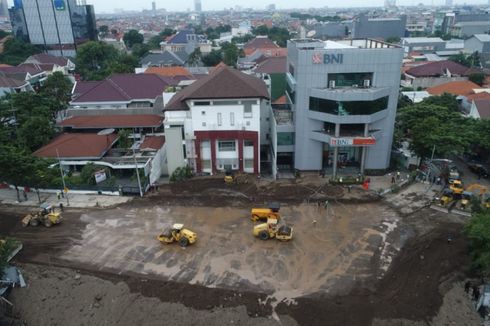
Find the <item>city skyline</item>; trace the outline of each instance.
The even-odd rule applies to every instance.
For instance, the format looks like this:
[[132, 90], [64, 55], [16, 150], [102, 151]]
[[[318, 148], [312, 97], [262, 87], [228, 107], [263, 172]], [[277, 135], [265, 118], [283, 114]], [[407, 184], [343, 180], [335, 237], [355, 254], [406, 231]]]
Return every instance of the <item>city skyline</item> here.
[[[268, 1], [254, 0], [244, 1], [204, 0], [202, 6], [202, 11], [217, 10], [238, 6], [246, 8], [264, 9], [271, 4], [275, 4], [277, 9], [282, 9], [299, 8], [297, 2], [291, 1]], [[88, 0], [87, 3], [95, 5], [95, 11], [100, 13], [104, 12], [109, 13], [117, 9], [132, 10], [140, 11], [144, 9], [151, 10], [152, 6], [152, 0], [139, 1], [136, 5], [134, 1], [126, 0], [111, 1], [105, 0]], [[328, 6], [332, 8], [353, 7], [383, 7], [385, 0], [375, 0], [366, 5], [366, 1], [360, 0], [344, 0], [341, 4], [320, 2], [316, 0], [305, 0], [301, 2], [301, 8], [315, 8]], [[155, 0], [158, 9], [165, 9], [169, 11], [181, 11], [194, 10], [194, 0], [187, 0], [171, 3], [161, 0]], [[405, 6], [416, 5], [420, 3], [426, 3], [426, 5], [445, 5], [447, 1], [443, 0], [424, 1], [418, 0], [398, 0], [396, 5]], [[471, 1], [459, 0], [453, 0], [454, 5], [472, 4], [477, 5], [487, 5], [489, 0], [475, 0]]]

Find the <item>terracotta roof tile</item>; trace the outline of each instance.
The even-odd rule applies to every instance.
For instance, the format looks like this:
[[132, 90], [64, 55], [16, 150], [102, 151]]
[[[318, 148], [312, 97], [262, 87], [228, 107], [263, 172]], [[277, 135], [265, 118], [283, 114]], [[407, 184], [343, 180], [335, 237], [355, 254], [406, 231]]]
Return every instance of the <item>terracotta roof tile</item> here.
[[191, 74], [186, 68], [178, 66], [174, 67], [150, 67], [146, 69], [144, 73], [147, 74], [155, 74], [163, 76], [173, 77], [178, 76], [191, 76]]
[[130, 128], [143, 127], [148, 128], [161, 126], [163, 121], [163, 117], [158, 115], [151, 115], [108, 115], [86, 116], [77, 116], [66, 119], [59, 123], [58, 126], [66, 127], [70, 127], [74, 129], [93, 129], [116, 128]]
[[283, 105], [287, 104], [287, 99], [285, 95], [282, 96], [278, 98], [274, 101], [273, 102], [272, 104], [277, 105]]
[[448, 70], [451, 74], [456, 75], [464, 76], [469, 68], [458, 63], [448, 60], [430, 62], [426, 64], [409, 69], [406, 73], [412, 76], [417, 77], [435, 77], [440, 76], [445, 74]]
[[473, 90], [481, 88], [480, 86], [470, 81], [453, 81], [455, 82], [450, 82], [439, 85], [433, 87], [427, 88], [427, 92], [433, 95], [441, 95], [445, 93], [456, 95], [467, 96], [475, 93]]
[[490, 99], [490, 93], [484, 92], [479, 92], [481, 93], [472, 94], [467, 96], [467, 99], [470, 101], [482, 99]]
[[117, 139], [117, 135], [113, 134], [105, 136], [100, 136], [94, 133], [66, 133], [58, 136], [49, 143], [33, 153], [36, 157], [57, 158], [58, 153], [60, 158], [99, 159], [110, 149]]
[[214, 70], [207, 76], [194, 82], [194, 83], [175, 94], [167, 105], [164, 110], [187, 110], [189, 109], [185, 102], [190, 99], [215, 99], [238, 98], [270, 98], [267, 88], [264, 82], [257, 78], [226, 66], [222, 66]]
[[490, 100], [488, 99], [482, 99], [478, 100], [475, 100], [474, 102], [475, 104], [481, 119], [490, 119]]
[[279, 73], [286, 73], [287, 71], [287, 57], [268, 57], [255, 68], [254, 71], [260, 73], [274, 74]]
[[162, 148], [165, 142], [165, 137], [163, 136], [146, 136], [140, 146], [140, 150], [158, 150]]
[[116, 101], [127, 102], [133, 100], [142, 100], [153, 99], [162, 94], [166, 87], [172, 84], [172, 79], [167, 77], [161, 76], [154, 74], [114, 74], [82, 94], [72, 101], [73, 104], [88, 102], [111, 102]]

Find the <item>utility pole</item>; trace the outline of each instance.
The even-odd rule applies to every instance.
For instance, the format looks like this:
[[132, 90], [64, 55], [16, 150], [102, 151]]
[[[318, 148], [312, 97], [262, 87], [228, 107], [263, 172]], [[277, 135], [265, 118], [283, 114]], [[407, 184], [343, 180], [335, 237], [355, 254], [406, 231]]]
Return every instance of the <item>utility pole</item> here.
[[68, 190], [66, 187], [65, 181], [64, 178], [64, 173], [61, 165], [61, 161], [59, 155], [58, 149], [56, 148], [57, 157], [58, 159], [60, 172], [63, 186], [63, 192], [65, 192], [65, 194], [67, 202], [67, 206], [69, 206], [70, 205], [68, 195]]
[[132, 147], [133, 156], [135, 167], [136, 173], [138, 184], [140, 195], [140, 197], [143, 197], [143, 193], [142, 189], [141, 182], [139, 174], [138, 166], [137, 164], [135, 152], [134, 145], [134, 143]]

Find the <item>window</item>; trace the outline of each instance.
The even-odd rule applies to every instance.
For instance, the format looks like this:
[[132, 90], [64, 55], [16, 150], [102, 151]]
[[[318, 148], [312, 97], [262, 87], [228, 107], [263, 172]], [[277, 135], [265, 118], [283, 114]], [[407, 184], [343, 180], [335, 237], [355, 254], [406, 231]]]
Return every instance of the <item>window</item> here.
[[221, 113], [217, 113], [217, 120], [218, 126], [221, 126], [222, 124], [222, 115]]
[[233, 126], [234, 126], [235, 123], [234, 114], [232, 111], [230, 114], [230, 125]]
[[246, 121], [246, 126], [250, 126], [250, 121]]
[[289, 69], [288, 69], [290, 74], [294, 77], [295, 71], [294, 66], [291, 64], [289, 64]]
[[196, 106], [208, 106], [210, 105], [210, 101], [195, 101], [194, 104]]
[[206, 127], [206, 122], [202, 122], [202, 126], [205, 127]]
[[354, 86], [361, 87], [366, 87], [368, 86], [365, 81], [369, 79], [369, 85], [372, 85], [373, 73], [336, 73], [334, 74], [328, 74], [329, 84], [331, 81], [335, 81], [335, 87], [350, 87]]
[[217, 106], [218, 105], [237, 105], [240, 103], [237, 101], [213, 101], [213, 105]]
[[236, 144], [234, 140], [232, 141], [219, 141], [218, 144], [218, 150], [221, 152], [229, 152], [236, 151]]
[[202, 169], [211, 169], [211, 160], [203, 160], [201, 161], [202, 163]]
[[277, 135], [277, 144], [278, 146], [285, 145], [294, 145], [294, 133], [292, 132], [278, 132]]
[[246, 168], [250, 169], [254, 167], [254, 160], [252, 159], [245, 159], [244, 162], [244, 168]]
[[373, 101], [350, 101], [340, 102], [318, 98], [310, 97], [310, 110], [324, 113], [338, 115], [342, 116], [349, 115], [370, 115], [386, 109], [388, 105], [388, 97], [384, 97]]
[[252, 104], [248, 103], [244, 103], [244, 116], [245, 118], [249, 118], [252, 117]]
[[207, 113], [205, 111], [201, 111], [201, 114], [204, 115]]
[[253, 142], [254, 141], [248, 140], [244, 140], [244, 146], [246, 147], [250, 147], [254, 145]]

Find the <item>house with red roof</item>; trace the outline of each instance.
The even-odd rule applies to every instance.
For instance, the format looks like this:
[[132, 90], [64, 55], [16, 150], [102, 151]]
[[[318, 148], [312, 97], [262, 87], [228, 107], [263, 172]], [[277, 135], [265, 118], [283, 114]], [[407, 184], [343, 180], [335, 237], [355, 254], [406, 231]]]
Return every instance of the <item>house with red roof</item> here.
[[268, 153], [267, 146], [269, 137], [270, 95], [267, 87], [263, 80], [223, 65], [219, 65], [206, 76], [200, 79], [178, 92], [165, 104], [164, 111], [165, 136], [167, 148], [168, 169], [170, 174], [177, 168], [188, 164], [197, 173], [205, 173], [214, 174], [220, 171], [232, 170], [256, 174], [260, 173], [261, 151]]
[[26, 64], [30, 64], [45, 65], [45, 67], [52, 67], [50, 74], [57, 71], [62, 72], [65, 76], [71, 73], [76, 69], [75, 63], [68, 58], [55, 56], [45, 53], [39, 53], [41, 54], [36, 54], [29, 57], [23, 62]]
[[405, 87], [411, 87], [415, 89], [433, 87], [442, 84], [455, 81], [464, 81], [468, 80], [468, 76], [473, 72], [469, 68], [458, 63], [448, 60], [444, 60], [442, 61], [435, 61], [412, 67], [409, 69], [405, 70], [401, 84]]
[[[159, 99], [167, 87], [178, 85], [181, 79], [153, 74], [114, 74], [102, 81], [77, 81], [74, 86], [72, 92], [72, 100], [70, 103], [71, 111], [76, 110], [85, 110], [89, 109], [112, 110], [117, 109], [121, 110], [128, 109], [141, 110], [142, 114], [147, 109], [151, 109], [155, 108], [154, 113], [161, 113], [161, 108], [157, 108]], [[108, 110], [105, 114], [112, 114]]]
[[280, 47], [266, 36], [259, 35], [245, 44], [243, 49], [246, 56], [250, 56], [257, 51], [261, 52], [264, 55], [269, 57], [274, 56], [287, 56], [287, 49]]

